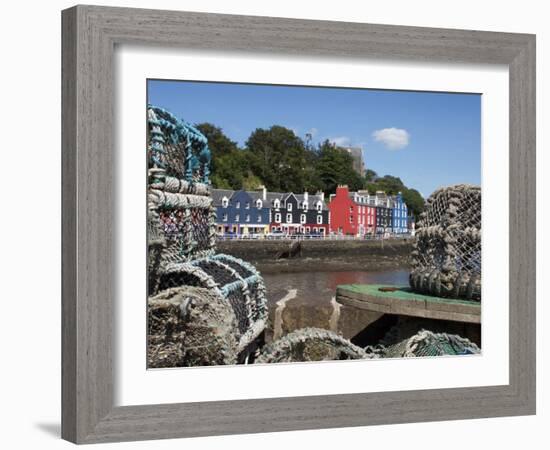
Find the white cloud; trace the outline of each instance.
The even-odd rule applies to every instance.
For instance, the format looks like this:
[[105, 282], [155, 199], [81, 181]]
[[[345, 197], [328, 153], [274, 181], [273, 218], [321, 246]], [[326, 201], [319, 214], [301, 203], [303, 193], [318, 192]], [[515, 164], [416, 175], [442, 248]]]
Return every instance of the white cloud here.
[[328, 140], [333, 144], [337, 146], [345, 147], [349, 147], [351, 144], [351, 140], [349, 137], [345, 136], [338, 136], [340, 137], [329, 138]]
[[410, 134], [405, 130], [392, 127], [393, 128], [387, 128], [374, 131], [372, 135], [375, 141], [383, 143], [388, 149], [393, 150], [397, 150], [405, 148], [409, 143]]

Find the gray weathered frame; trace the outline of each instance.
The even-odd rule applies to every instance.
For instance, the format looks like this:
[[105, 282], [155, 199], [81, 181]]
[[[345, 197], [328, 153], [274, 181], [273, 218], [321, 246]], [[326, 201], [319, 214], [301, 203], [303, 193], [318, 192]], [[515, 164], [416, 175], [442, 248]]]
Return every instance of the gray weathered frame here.
[[[62, 12], [62, 124], [62, 203], [63, 207], [62, 284], [62, 437], [74, 442], [83, 443], [265, 432], [410, 422], [535, 414], [535, 39], [534, 35], [320, 21], [88, 6], [76, 6]], [[118, 43], [145, 44], [203, 50], [251, 51], [271, 54], [320, 55], [330, 57], [379, 58], [495, 64], [505, 64], [509, 67], [510, 95], [510, 377], [508, 385], [480, 387], [212, 402], [114, 407], [112, 358], [114, 275], [113, 248], [113, 165], [115, 149], [113, 142], [113, 51]]]

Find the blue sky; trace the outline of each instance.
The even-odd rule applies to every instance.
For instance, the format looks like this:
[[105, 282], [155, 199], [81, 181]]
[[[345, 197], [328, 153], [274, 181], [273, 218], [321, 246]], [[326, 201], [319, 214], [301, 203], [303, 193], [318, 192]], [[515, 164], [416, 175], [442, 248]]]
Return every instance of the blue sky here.
[[178, 117], [190, 123], [210, 122], [222, 128], [228, 137], [242, 145], [254, 129], [280, 125], [293, 129], [303, 139], [306, 133], [312, 133], [314, 143], [329, 139], [339, 144], [362, 147], [366, 167], [382, 175], [388, 174], [400, 177], [407, 186], [417, 189], [426, 197], [440, 186], [461, 183], [480, 184], [481, 170], [481, 96], [476, 94], [457, 94], [399, 91], [259, 85], [150, 80], [148, 86], [148, 102], [169, 110]]

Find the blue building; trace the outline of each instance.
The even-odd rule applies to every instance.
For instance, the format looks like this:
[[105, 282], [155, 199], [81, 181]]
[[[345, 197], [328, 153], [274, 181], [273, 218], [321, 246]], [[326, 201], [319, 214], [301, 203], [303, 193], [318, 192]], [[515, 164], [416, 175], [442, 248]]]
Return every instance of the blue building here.
[[398, 234], [407, 233], [408, 231], [408, 213], [407, 206], [402, 197], [402, 193], [400, 191], [397, 195], [393, 196], [391, 200], [392, 214], [392, 221], [391, 225], [392, 233]]
[[242, 235], [253, 234], [266, 234], [269, 233], [271, 204], [266, 200], [266, 193], [265, 189], [258, 191], [247, 191], [241, 190], [237, 191], [220, 189], [212, 189], [213, 205], [216, 211], [216, 229], [219, 234], [238, 234]]

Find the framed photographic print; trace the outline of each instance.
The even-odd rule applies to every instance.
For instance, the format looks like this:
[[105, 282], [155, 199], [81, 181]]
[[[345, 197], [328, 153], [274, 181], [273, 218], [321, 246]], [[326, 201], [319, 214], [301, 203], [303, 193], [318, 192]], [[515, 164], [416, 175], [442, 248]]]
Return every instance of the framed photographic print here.
[[79, 443], [200, 436], [528, 414], [535, 412], [535, 37], [530, 35], [87, 6], [79, 6], [63, 11], [63, 438]]

